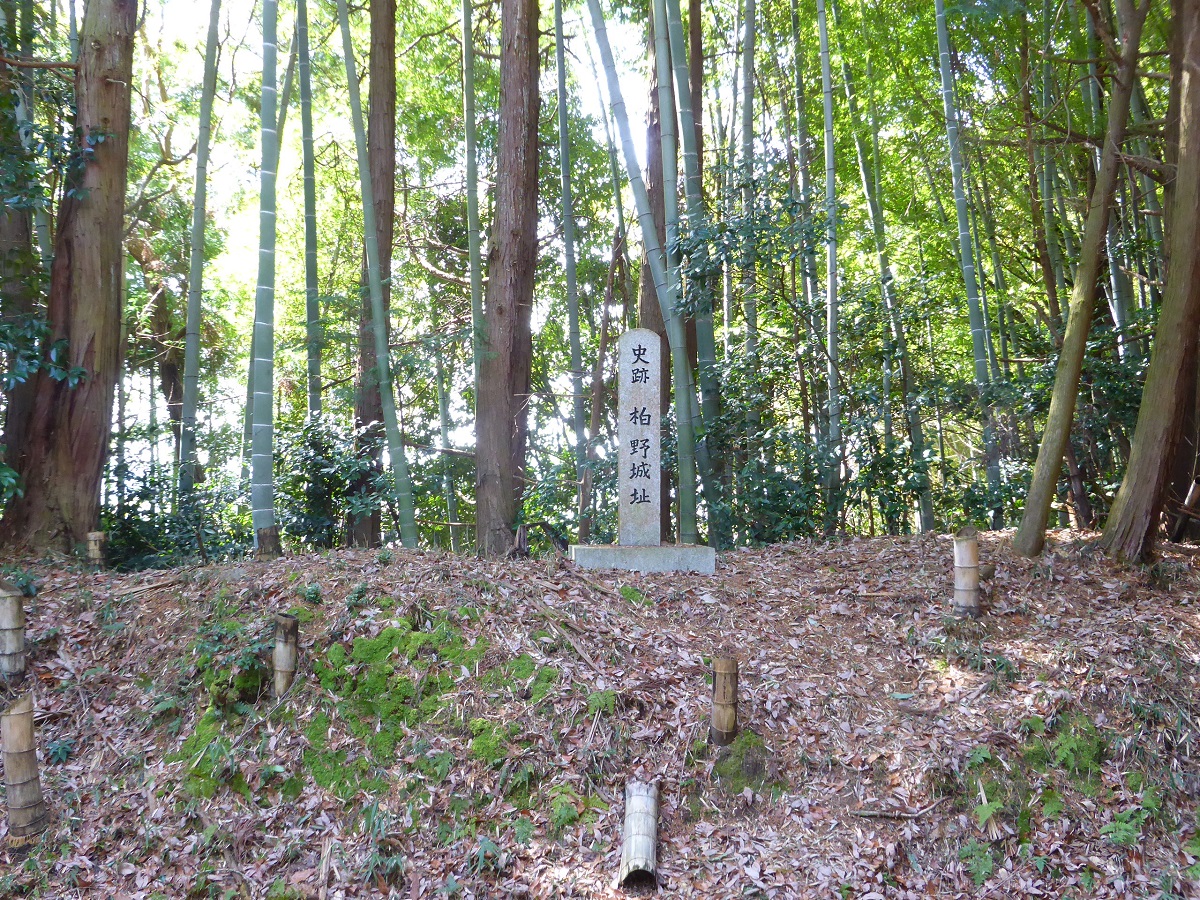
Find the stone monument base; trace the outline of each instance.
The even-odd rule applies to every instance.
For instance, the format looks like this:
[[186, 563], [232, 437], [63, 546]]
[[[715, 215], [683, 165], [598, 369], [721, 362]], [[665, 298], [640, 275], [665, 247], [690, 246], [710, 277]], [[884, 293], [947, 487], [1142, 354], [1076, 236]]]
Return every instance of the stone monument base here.
[[644, 546], [608, 545], [571, 545], [570, 558], [581, 567], [591, 569], [610, 569], [651, 573], [692, 572], [707, 574], [715, 574], [715, 550], [709, 546], [689, 544], [663, 544]]

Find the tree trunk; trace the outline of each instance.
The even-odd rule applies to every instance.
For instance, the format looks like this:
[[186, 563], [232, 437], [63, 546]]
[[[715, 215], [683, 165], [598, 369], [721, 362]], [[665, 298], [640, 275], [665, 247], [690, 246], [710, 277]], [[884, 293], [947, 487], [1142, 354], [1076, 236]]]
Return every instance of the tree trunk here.
[[[655, 30], [652, 18], [649, 25], [648, 42], [651, 54], [649, 85], [649, 100], [646, 139], [646, 163], [645, 184], [659, 247], [667, 246], [664, 186], [661, 99], [657, 69], [654, 59]], [[655, 331], [666, 348], [668, 342], [666, 327], [648, 257], [648, 245], [644, 242], [639, 274], [639, 289], [637, 327]], [[664, 472], [660, 482], [660, 537], [665, 543], [673, 540], [671, 491], [672, 487], [672, 473]], [[660, 415], [665, 439], [670, 406], [671, 369], [664, 367]]]
[[[414, 501], [392, 382], [389, 346], [389, 316], [381, 256], [390, 261], [394, 180], [394, 113], [380, 127], [390, 138], [376, 136], [374, 160], [363, 120], [346, 0], [337, 0], [352, 120], [354, 126], [361, 197], [363, 205], [364, 252], [371, 313], [376, 382], [393, 481], [392, 493], [402, 544], [412, 550], [418, 543]], [[384, 9], [376, 25], [376, 4], [372, 4], [372, 33], [385, 32], [381, 38], [384, 48], [380, 53], [385, 87], [378, 101], [394, 111], [394, 54], [388, 48], [394, 45], [395, 17], [391, 0], [384, 0]], [[379, 166], [382, 176], [391, 173], [391, 179], [377, 193], [374, 166]], [[388, 218], [382, 224], [377, 219], [381, 206]], [[380, 244], [386, 244], [386, 251], [381, 251]], [[372, 82], [372, 94], [378, 88]]]
[[1063, 343], [1059, 358], [1048, 417], [1026, 500], [1024, 514], [1013, 543], [1014, 550], [1023, 556], [1036, 556], [1041, 552], [1051, 502], [1055, 493], [1073, 420], [1089, 329], [1096, 298], [1102, 247], [1106, 236], [1109, 208], [1116, 178], [1120, 145], [1123, 139], [1142, 28], [1149, 8], [1149, 0], [1144, 1], [1126, 17], [1121, 61], [1115, 76], [1109, 107], [1109, 121], [1100, 165], [1091, 199]]
[[[391, 261], [394, 232], [395, 136], [396, 87], [395, 64], [395, 0], [371, 0], [367, 144], [379, 256], [382, 297], [385, 320], [390, 320]], [[369, 471], [356, 488], [364, 492], [382, 469], [382, 449], [379, 442], [369, 437], [373, 424], [376, 429], [382, 424], [384, 416], [375, 341], [375, 327], [368, 291], [360, 308], [358, 335], [358, 364], [355, 388], [355, 423], [366, 439], [359, 448], [360, 457], [369, 461]], [[369, 514], [349, 521], [348, 538], [351, 546], [376, 547], [381, 540], [381, 511], [376, 509]], [[364, 258], [364, 284], [368, 280]]]
[[524, 483], [532, 357], [531, 316], [537, 247], [538, 137], [538, 0], [502, 0], [499, 131], [497, 152], [495, 217], [488, 263], [489, 273], [485, 318], [487, 339], [481, 362], [477, 422], [476, 547], [482, 557], [502, 557], [510, 550]]
[[1178, 163], [1174, 185], [1171, 227], [1171, 264], [1127, 470], [1105, 526], [1101, 543], [1110, 553], [1133, 562], [1145, 558], [1155, 541], [1164, 492], [1171, 473], [1171, 464], [1197, 377], [1197, 336], [1200, 331], [1200, 253], [1196, 245], [1200, 234], [1200, 24], [1200, 3], [1181, 3], [1175, 21], [1183, 62], [1179, 71], [1181, 116]]
[[[600, 328], [597, 355], [592, 373], [590, 423], [589, 432], [593, 438], [588, 448], [589, 458], [594, 459], [594, 443], [598, 437], [603, 420], [604, 402], [604, 363], [609, 340], [608, 336], [610, 315], [609, 310], [614, 300], [614, 283], [623, 260], [622, 246], [624, 242], [624, 234], [618, 230], [615, 235], [602, 303]], [[593, 486], [593, 466], [589, 465], [585, 471], [582, 480], [578, 513], [579, 524], [578, 539], [580, 544], [588, 543], [591, 535], [593, 520], [592, 506]]]
[[[67, 340], [67, 366], [82, 368], [86, 374], [74, 387], [41, 371], [35, 377], [34, 402], [25, 454], [15, 462], [26, 492], [11, 503], [0, 526], [0, 542], [43, 548], [72, 549], [97, 527], [102, 473], [108, 449], [113, 395], [121, 364], [122, 269], [121, 240], [127, 169], [133, 39], [137, 21], [137, 0], [91, 0], [84, 17], [79, 65], [75, 79], [76, 131], [91, 158], [60, 205], [48, 305], [52, 341]], [[91, 146], [86, 139], [102, 133], [105, 141]]]

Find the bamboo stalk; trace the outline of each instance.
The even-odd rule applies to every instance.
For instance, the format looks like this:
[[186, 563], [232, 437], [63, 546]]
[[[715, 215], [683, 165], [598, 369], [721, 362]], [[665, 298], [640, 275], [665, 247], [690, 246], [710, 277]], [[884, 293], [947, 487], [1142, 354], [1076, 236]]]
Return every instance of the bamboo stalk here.
[[1181, 541], [1191, 520], [1197, 516], [1196, 508], [1200, 501], [1200, 478], [1196, 478], [1190, 486], [1181, 511], [1170, 532], [1170, 542], [1177, 543]]
[[87, 554], [89, 564], [98, 567], [104, 566], [104, 546], [108, 540], [105, 532], [97, 531], [87, 533]]
[[980, 584], [979, 553], [976, 528], [967, 525], [954, 535], [954, 587], [953, 610], [960, 618], [978, 618], [980, 611], [979, 588]]
[[629, 781], [626, 787], [626, 803], [621, 865], [618, 882], [621, 886], [656, 885], [656, 851], [658, 804], [658, 793], [656, 784]]
[[276, 613], [275, 618], [275, 641], [273, 655], [275, 697], [282, 697], [291, 686], [295, 673], [298, 654], [298, 637], [299, 621], [296, 616], [285, 613]]
[[737, 713], [738, 689], [738, 660], [734, 658], [715, 658], [712, 667], [713, 679], [711, 735], [713, 742], [720, 746], [725, 746], [731, 743], [738, 732]]
[[3, 745], [3, 754], [8, 813], [9, 843], [18, 846], [31, 842], [33, 837], [45, 830], [48, 820], [48, 812], [41, 790], [34, 740], [32, 694], [26, 694], [10, 706], [0, 717], [0, 741]]
[[0, 580], [0, 676], [19, 676], [25, 672], [25, 643], [24, 636], [25, 616], [21, 594], [11, 583]]

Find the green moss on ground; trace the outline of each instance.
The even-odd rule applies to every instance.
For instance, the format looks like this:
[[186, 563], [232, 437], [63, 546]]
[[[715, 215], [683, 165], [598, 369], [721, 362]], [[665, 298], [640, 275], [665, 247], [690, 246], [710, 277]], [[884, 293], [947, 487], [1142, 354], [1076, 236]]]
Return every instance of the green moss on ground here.
[[715, 776], [730, 793], [737, 794], [748, 788], [758, 791], [768, 788], [782, 788], [786, 785], [773, 770], [771, 755], [760, 736], [750, 729], [740, 731], [734, 741], [720, 750], [714, 769]]

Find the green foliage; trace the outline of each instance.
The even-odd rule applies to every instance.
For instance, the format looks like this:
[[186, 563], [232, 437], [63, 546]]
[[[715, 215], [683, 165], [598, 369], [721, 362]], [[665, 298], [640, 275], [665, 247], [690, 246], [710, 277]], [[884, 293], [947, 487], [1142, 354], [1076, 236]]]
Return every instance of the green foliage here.
[[47, 761], [58, 766], [68, 761], [73, 754], [75, 749], [75, 742], [70, 739], [51, 740], [47, 745], [46, 754]]
[[378, 510], [386, 483], [382, 473], [372, 468], [369, 453], [382, 446], [382, 436], [374, 429], [352, 433], [331, 417], [313, 419], [298, 412], [280, 424], [277, 433], [276, 495], [281, 533], [298, 544], [322, 548], [333, 547], [341, 536], [346, 516], [362, 517]]
[[996, 862], [991, 845], [972, 838], [959, 852], [959, 859], [965, 862], [968, 871], [977, 886], [982, 886], [995, 871]]
[[630, 585], [620, 585], [619, 592], [622, 597], [629, 602], [636, 605], [649, 606], [653, 606], [653, 601], [645, 596], [638, 588]]
[[1143, 826], [1161, 810], [1161, 799], [1153, 786], [1147, 786], [1141, 797], [1139, 805], [1116, 813], [1111, 821], [1100, 829], [1100, 834], [1114, 845], [1127, 847], [1135, 845], [1141, 837]]
[[616, 693], [611, 690], [591, 692], [587, 698], [587, 707], [589, 715], [602, 714], [609, 717], [615, 713], [616, 703]]
[[212, 701], [217, 707], [229, 709], [243, 715], [266, 691], [272, 675], [267, 659], [268, 652], [273, 645], [273, 627], [263, 625], [257, 633], [250, 633], [244, 623], [236, 618], [216, 620], [201, 626], [192, 645], [196, 668]]

